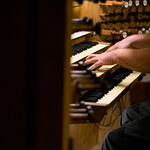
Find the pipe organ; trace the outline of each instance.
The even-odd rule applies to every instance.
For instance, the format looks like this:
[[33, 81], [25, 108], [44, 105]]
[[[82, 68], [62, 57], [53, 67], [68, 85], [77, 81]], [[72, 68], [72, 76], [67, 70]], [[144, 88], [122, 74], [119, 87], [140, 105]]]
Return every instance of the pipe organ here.
[[[69, 128], [70, 138], [72, 141], [72, 149], [75, 150], [79, 149], [84, 150], [96, 150], [100, 149], [104, 137], [107, 132], [112, 129], [119, 127], [119, 121], [121, 113], [124, 109], [131, 105], [130, 97], [130, 93], [131, 89], [135, 86], [138, 81], [142, 80], [144, 74], [124, 68], [116, 64], [114, 65], [100, 66], [93, 70], [88, 69], [90, 65], [86, 66], [83, 65], [84, 60], [89, 54], [98, 53], [102, 53], [110, 47], [110, 46], [132, 34], [139, 34], [143, 33], [148, 34], [150, 33], [149, 6], [150, 1], [144, 0], [136, 0], [118, 1], [114, 0], [110, 1], [109, 0], [104, 2], [102, 1], [95, 2], [91, 1], [83, 1], [79, 6], [73, 3], [73, 11], [72, 22], [73, 26], [71, 38], [72, 49], [72, 53], [70, 59], [70, 67], [72, 94], [72, 99], [69, 106], [69, 111], [70, 123]], [[94, 29], [94, 25], [98, 25], [98, 27]], [[74, 25], [78, 23], [78, 27]]]
[[93, 70], [89, 69], [90, 65], [83, 65], [85, 58], [90, 54], [99, 54], [104, 52], [112, 45], [116, 42], [130, 35], [144, 33], [149, 35], [150, 29], [150, 0], [86, 0], [65, 0], [61, 1], [39, 0], [30, 0], [24, 1], [13, 0], [1, 1], [1, 2], [1, 21], [0, 28], [2, 40], [1, 45], [1, 77], [2, 75], [1, 86], [1, 134], [2, 138], [1, 143], [1, 149], [14, 150], [41, 150], [45, 149], [54, 150], [99, 150], [103, 141], [105, 134], [110, 130], [119, 127], [119, 122], [121, 113], [126, 107], [130, 106], [130, 91], [143, 76], [143, 74], [122, 67], [117, 64], [104, 66], [99, 66]]
[[[103, 3], [99, 2], [100, 7], [102, 8], [102, 12], [100, 14], [101, 19], [102, 23], [102, 29], [105, 30], [110, 30], [115, 33], [116, 32], [113, 36], [109, 35], [104, 32], [101, 37], [102, 41], [106, 41], [109, 42], [114, 43], [132, 34], [150, 33], [149, 26], [149, 21], [150, 23], [149, 16], [149, 1], [145, 0], [136, 0], [132, 1], [130, 0], [128, 1], [124, 1], [120, 2], [114, 1], [108, 1], [105, 3]], [[117, 32], [121, 32], [120, 36]]]

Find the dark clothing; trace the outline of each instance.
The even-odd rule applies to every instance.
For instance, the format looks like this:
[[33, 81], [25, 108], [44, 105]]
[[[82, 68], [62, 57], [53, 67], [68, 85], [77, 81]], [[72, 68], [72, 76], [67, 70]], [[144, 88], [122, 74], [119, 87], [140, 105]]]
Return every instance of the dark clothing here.
[[109, 132], [107, 134], [105, 137], [101, 150], [150, 150], [150, 101], [148, 101], [140, 104], [136, 104], [124, 110], [122, 114], [120, 122], [121, 126], [120, 127]]

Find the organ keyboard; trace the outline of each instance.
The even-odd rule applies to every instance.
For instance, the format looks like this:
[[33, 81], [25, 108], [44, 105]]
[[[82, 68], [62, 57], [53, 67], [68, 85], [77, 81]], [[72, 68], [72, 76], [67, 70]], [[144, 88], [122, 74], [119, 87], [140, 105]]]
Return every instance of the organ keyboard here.
[[84, 37], [87, 35], [91, 34], [91, 32], [87, 31], [78, 31], [80, 32], [76, 32], [71, 35], [71, 40], [75, 40], [79, 38]]
[[[99, 42], [86, 41], [86, 42], [79, 43], [79, 44], [74, 46], [73, 56], [71, 58], [70, 62], [72, 63], [79, 62], [77, 61], [81, 60], [91, 54], [99, 52], [97, 53], [101, 53], [105, 51], [108, 46], [108, 44], [102, 44]], [[78, 49], [83, 49], [81, 50]], [[76, 51], [79, 50], [78, 52]]]
[[76, 32], [71, 35], [71, 37], [73, 49], [72, 55], [70, 59], [70, 63], [72, 64], [84, 59], [86, 57], [91, 54], [96, 53], [101, 53], [105, 51], [111, 44], [111, 43], [102, 42], [98, 41], [91, 40], [94, 35], [92, 32], [86, 31], [78, 31], [80, 32]]
[[103, 98], [98, 99], [94, 102], [86, 102], [86, 99], [85, 101], [85, 105], [98, 106], [102, 106], [110, 108], [115, 102], [118, 99], [123, 96], [126, 92], [126, 91], [131, 89], [139, 79], [141, 77], [141, 73], [133, 71], [132, 73], [131, 73], [117, 85], [113, 87], [110, 91], [107, 92], [109, 93], [103, 94], [105, 95], [101, 97]]
[[[77, 103], [84, 102], [84, 108], [88, 106], [92, 106], [93, 112], [94, 113], [93, 118], [89, 120], [91, 122], [100, 122], [104, 116], [107, 111], [124, 95], [130, 90], [131, 90], [138, 81], [142, 79], [143, 75], [144, 74], [138, 73], [140, 72], [133, 71], [123, 68], [120, 66], [116, 64], [114, 65], [103, 66], [97, 67], [95, 71], [92, 71], [96, 76], [98, 78], [106, 84], [105, 88], [107, 88], [106, 90], [102, 89], [105, 87], [101, 86], [99, 89], [99, 87], [95, 87], [98, 89], [94, 89], [93, 87], [93, 90], [87, 91], [80, 96]], [[80, 115], [76, 112], [75, 114], [79, 117], [72, 116], [72, 123], [78, 123], [88, 122], [88, 121], [82, 120], [84, 116], [85, 115], [82, 116], [80, 111], [81, 118], [77, 115]], [[99, 85], [101, 83], [100, 81]]]

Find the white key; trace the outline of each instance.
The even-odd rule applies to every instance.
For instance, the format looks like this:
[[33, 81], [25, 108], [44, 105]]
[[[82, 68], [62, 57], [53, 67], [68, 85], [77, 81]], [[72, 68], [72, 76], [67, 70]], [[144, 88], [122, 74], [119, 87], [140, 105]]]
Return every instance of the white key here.
[[109, 45], [102, 44], [98, 44], [86, 50], [71, 57], [70, 60], [71, 63], [74, 63], [86, 57], [91, 54], [101, 50]]
[[73, 40], [81, 37], [87, 35], [91, 33], [92, 32], [86, 31], [78, 31], [80, 32], [76, 32], [71, 35], [71, 40]]
[[85, 102], [85, 105], [101, 106], [106, 107], [107, 105], [107, 107], [111, 106], [112, 103], [115, 102], [120, 95], [121, 98], [122, 94], [121, 96], [122, 92], [123, 92], [128, 88], [129, 88], [128, 90], [130, 89], [132, 85], [134, 85], [135, 82], [141, 74], [141, 73], [134, 71], [132, 72], [134, 73], [132, 73], [123, 80], [115, 87], [106, 94], [100, 99], [96, 102], [95, 103], [91, 102]]
[[133, 71], [135, 72], [132, 73], [123, 80], [115, 87], [110, 91], [103, 97], [96, 102], [96, 103], [101, 105], [104, 106], [110, 105], [110, 103], [114, 101], [124, 90], [128, 87], [139, 77], [141, 73]]

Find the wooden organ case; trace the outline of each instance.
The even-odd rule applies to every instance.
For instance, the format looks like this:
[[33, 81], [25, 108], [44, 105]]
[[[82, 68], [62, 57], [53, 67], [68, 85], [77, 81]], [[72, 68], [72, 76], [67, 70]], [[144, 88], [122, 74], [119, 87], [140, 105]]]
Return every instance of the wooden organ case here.
[[1, 80], [1, 120], [0, 131], [1, 142], [0, 150], [7, 150], [68, 150], [68, 132], [69, 118], [68, 114], [69, 108], [68, 108], [70, 97], [70, 76], [69, 71], [70, 61], [70, 50], [71, 46], [70, 42], [71, 28], [71, 0], [57, 0], [52, 1], [48, 0], [28, 0], [24, 1], [16, 0], [6, 0], [1, 3], [1, 15], [1, 22], [0, 26], [1, 36]]
[[[73, 87], [72, 98], [73, 96], [70, 106], [70, 120], [71, 118], [69, 129], [70, 138], [72, 141], [72, 150], [99, 150], [103, 141], [104, 137], [108, 131], [120, 126], [120, 115], [123, 110], [131, 105], [130, 91], [136, 84], [140, 80], [141, 80], [144, 74], [137, 72], [125, 69], [118, 65], [101, 66], [92, 71], [92, 75], [94, 74], [96, 78], [99, 78], [99, 83], [102, 84], [102, 87], [93, 87], [93, 90], [87, 86], [88, 87], [83, 87], [83, 85], [79, 82], [83, 83], [84, 74], [87, 69], [82, 66], [81, 60], [85, 61], [84, 60], [89, 54], [94, 53], [102, 53], [110, 46], [132, 34], [140, 34], [142, 33], [149, 34], [150, 30], [149, 29], [149, 1], [145, 0], [137, 0], [117, 1], [116, 0], [103, 2], [99, 1], [84, 1], [80, 6], [77, 2], [73, 2], [73, 18], [77, 18], [83, 21], [92, 19], [93, 26], [98, 22], [100, 22], [100, 28], [101, 32], [97, 35], [95, 28], [91, 31], [86, 31], [86, 27], [84, 32], [82, 26], [80, 30], [79, 26], [77, 32], [74, 32], [71, 37], [71, 41], [73, 49], [73, 52], [70, 60], [71, 66], [71, 77], [74, 82], [72, 86]], [[107, 82], [112, 81], [114, 76], [118, 76], [118, 71], [120, 75], [125, 71], [130, 72], [126, 77], [120, 80], [115, 87], [111, 88], [108, 93], [103, 92], [104, 85], [105, 83], [107, 88], [111, 86]], [[95, 51], [95, 46], [85, 49], [87, 50], [81, 48], [85, 41], [96, 42], [100, 45]], [[77, 69], [73, 66], [78, 66], [78, 69]], [[106, 81], [104, 84], [102, 81]], [[82, 49], [80, 53], [80, 48]], [[84, 83], [86, 82], [84, 79]], [[74, 19], [73, 24], [74, 26]]]

